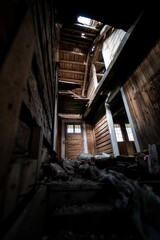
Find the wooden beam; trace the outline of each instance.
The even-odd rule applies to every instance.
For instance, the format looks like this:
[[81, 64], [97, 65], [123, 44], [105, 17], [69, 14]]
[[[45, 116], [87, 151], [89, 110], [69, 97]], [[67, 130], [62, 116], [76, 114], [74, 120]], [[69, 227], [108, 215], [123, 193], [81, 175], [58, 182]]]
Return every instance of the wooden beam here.
[[[83, 51], [88, 52], [88, 44], [86, 45], [82, 44], [84, 45], [79, 45], [81, 44], [77, 45], [77, 43], [74, 43], [72, 42], [72, 50], [74, 46], [76, 48], [80, 46], [80, 48], [83, 48]], [[64, 41], [61, 39], [60, 43], [59, 41], [60, 47], [60, 51], [67, 51], [63, 49], [64, 48], [60, 46], [66, 45], [70, 45], [71, 43], [66, 41]], [[82, 54], [84, 53], [79, 53]], [[77, 53], [76, 51], [75, 53]], [[86, 55], [85, 53], [84, 55]]]
[[79, 71], [70, 70], [62, 69], [60, 67], [59, 72], [63, 72], [76, 74], [80, 74], [84, 75], [86, 73]]
[[[86, 54], [72, 51], [67, 50], [69, 51], [63, 50], [60, 49], [60, 53], [67, 53], [76, 55], [85, 56], [86, 56]], [[68, 42], [68, 44], [69, 44], [69, 43]]]
[[112, 92], [108, 97], [107, 102], [108, 103], [110, 103], [116, 96], [120, 90], [120, 87], [118, 87], [113, 91]]
[[119, 114], [123, 109], [124, 111], [124, 107], [123, 106], [117, 110], [112, 116], [114, 117]]
[[[64, 26], [61, 30], [62, 34], [64, 30], [65, 31], [70, 32], [82, 34], [80, 33], [84, 32], [85, 34], [86, 35], [94, 37], [98, 34], [96, 33], [90, 33], [86, 31], [83, 29], [78, 30], [66, 28]], [[72, 34], [72, 36], [73, 36], [73, 35]]]
[[68, 82], [60, 80], [58, 82], [61, 84], [68, 84], [75, 85], [79, 86], [79, 84], [74, 82], [70, 82], [66, 81]]
[[70, 43], [78, 43], [87, 47], [89, 47], [87, 46], [93, 42], [91, 40], [87, 41], [86, 42], [84, 38], [82, 38], [80, 39], [85, 41], [75, 40], [75, 38], [71, 39], [72, 38], [61, 38], [64, 43], [67, 43], [68, 40], [68, 43], [72, 44]]
[[68, 91], [60, 91], [62, 90], [58, 91], [58, 94], [61, 95], [72, 95], [72, 93], [67, 90]]
[[96, 73], [97, 77], [103, 77], [104, 74], [98, 73]]
[[86, 64], [86, 62], [80, 62], [76, 61], [75, 63], [75, 61], [71, 61], [67, 60], [68, 61], [64, 60], [60, 60], [59, 63], [65, 63], [70, 64], [83, 65], [85, 66]]
[[[79, 36], [77, 35], [69, 34], [65, 33], [61, 33], [61, 38], [62, 40], [65, 39], [65, 37], [62, 36], [66, 36], [69, 37], [74, 38], [75, 41], [75, 38], [80, 39], [86, 40], [92, 42], [93, 40], [93, 38], [91, 38], [83, 36], [83, 38], [80, 34]], [[68, 38], [66, 38], [66, 39], [67, 39]]]
[[97, 65], [105, 66], [104, 62], [95, 61], [94, 64]]
[[60, 81], [58, 83], [58, 89], [63, 90], [61, 89], [68, 90], [69, 90], [77, 88], [81, 88], [81, 84], [76, 83], [72, 82]]
[[82, 96], [85, 96], [85, 91], [87, 79], [88, 73], [88, 66], [89, 58], [90, 54], [88, 52], [87, 59], [86, 64], [87, 62], [86, 66], [84, 79], [83, 83]]
[[63, 81], [70, 82], [74, 83], [81, 84], [83, 83], [83, 79], [78, 79], [64, 78], [59, 78], [59, 81]]
[[85, 27], [85, 25], [76, 23], [75, 26], [78, 26], [84, 29], [84, 28], [92, 30], [96, 32], [99, 32], [99, 29], [95, 27], [86, 25]]

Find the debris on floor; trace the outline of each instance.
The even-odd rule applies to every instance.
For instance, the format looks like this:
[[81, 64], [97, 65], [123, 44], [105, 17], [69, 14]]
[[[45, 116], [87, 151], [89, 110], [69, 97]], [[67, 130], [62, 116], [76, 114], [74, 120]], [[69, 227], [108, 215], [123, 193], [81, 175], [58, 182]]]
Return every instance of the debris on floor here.
[[47, 177], [43, 172], [45, 180], [43, 184], [47, 184], [47, 204], [46, 222], [43, 240], [73, 240], [87, 240], [91, 240], [104, 239], [109, 240], [113, 239], [126, 240], [130, 239], [155, 240], [159, 240], [160, 232], [160, 196], [153, 191], [152, 187], [139, 181], [143, 179], [143, 175], [148, 174], [146, 163], [141, 164], [142, 159], [145, 161], [144, 157], [148, 154], [137, 154], [137, 156], [119, 156], [114, 158], [106, 154], [102, 154], [94, 156], [90, 154], [83, 153], [78, 156], [76, 160], [64, 159], [59, 159], [49, 164], [51, 171]]

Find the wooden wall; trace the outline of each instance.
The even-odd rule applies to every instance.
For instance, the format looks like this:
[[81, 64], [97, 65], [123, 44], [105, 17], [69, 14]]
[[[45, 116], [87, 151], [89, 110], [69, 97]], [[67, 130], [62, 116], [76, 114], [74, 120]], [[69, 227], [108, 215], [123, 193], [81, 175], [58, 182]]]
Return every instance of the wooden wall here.
[[103, 43], [102, 52], [105, 65], [105, 67], [107, 70], [109, 66], [114, 58], [116, 53], [117, 53], [117, 50], [120, 44], [126, 33], [126, 32], [121, 29], [115, 29], [111, 34]]
[[107, 120], [106, 116], [105, 115], [96, 123], [95, 124], [95, 128], [94, 128], [96, 144], [96, 149], [97, 153], [104, 153], [102, 152], [106, 153], [111, 154], [113, 153], [112, 148], [110, 136], [109, 131]]
[[141, 149], [147, 149], [149, 144], [155, 144], [160, 142], [160, 96], [159, 92], [160, 88], [160, 39], [148, 54], [148, 55], [141, 63], [127, 81], [124, 86], [124, 90], [129, 106], [130, 111], [134, 124], [135, 129], [140, 146]]
[[[0, 220], [4, 219], [9, 212], [7, 208], [7, 213], [5, 212], [6, 208], [5, 203], [7, 203], [6, 196], [10, 196], [9, 202], [12, 202], [9, 207], [12, 211], [14, 206], [15, 201], [17, 204], [17, 191], [19, 188], [19, 178], [21, 171], [21, 163], [17, 167], [17, 163], [15, 163], [15, 170], [11, 169], [13, 165], [12, 162], [12, 154], [15, 143], [18, 128], [22, 130], [23, 133], [29, 133], [28, 129], [24, 126], [19, 127], [19, 114], [21, 106], [21, 102], [23, 97], [23, 85], [27, 78], [29, 68], [33, 54], [35, 43], [35, 38], [31, 12], [28, 10], [23, 19], [11, 45], [7, 52], [5, 54], [5, 58], [2, 58], [3, 62], [1, 67], [0, 80], [1, 87], [0, 88], [0, 109], [1, 113], [0, 124], [0, 133], [1, 131], [0, 140], [0, 198]], [[9, 177], [9, 173], [12, 177], [12, 181]], [[26, 143], [24, 143], [26, 146], [27, 140], [26, 138]], [[22, 129], [25, 128], [24, 132]], [[10, 194], [7, 192], [10, 191]]]
[[122, 142], [118, 142], [119, 152], [120, 155], [134, 155], [136, 152], [135, 145], [133, 141], [126, 141]]
[[[56, 68], [55, 54], [56, 40], [54, 25], [54, 11], [52, 11], [52, 1], [31, 1], [31, 5], [24, 3], [22, 4], [17, 1], [10, 2], [10, 12], [6, 7], [3, 14], [0, 19], [4, 20], [6, 17], [16, 19], [16, 28], [10, 20], [8, 23], [3, 21], [3, 25], [8, 24], [7, 29], [0, 38], [5, 50], [1, 56], [1, 71], [0, 78], [1, 82], [0, 93], [0, 105], [1, 109], [0, 128], [1, 133], [0, 138], [0, 222], [7, 222], [11, 217], [13, 221], [13, 213], [21, 204], [32, 193], [37, 190], [37, 182], [40, 176], [40, 163], [47, 158], [50, 150], [53, 144], [53, 125], [55, 101], [55, 97], [56, 93], [54, 88], [56, 76], [55, 70]], [[21, 17], [16, 16], [17, 9], [22, 10]], [[9, 30], [13, 31], [11, 41], [7, 39], [10, 37]], [[22, 5], [26, 7], [24, 12]]]
[[88, 123], [84, 123], [86, 124], [86, 131], [87, 139], [88, 153], [95, 155], [96, 153], [95, 137], [94, 132], [94, 126]]
[[113, 154], [112, 146], [111, 141], [108, 125], [107, 118], [106, 119], [105, 108], [103, 104], [98, 110], [96, 113], [96, 115], [94, 121], [94, 131], [95, 137], [96, 149], [96, 153], [100, 153], [105, 152], [103, 153]]

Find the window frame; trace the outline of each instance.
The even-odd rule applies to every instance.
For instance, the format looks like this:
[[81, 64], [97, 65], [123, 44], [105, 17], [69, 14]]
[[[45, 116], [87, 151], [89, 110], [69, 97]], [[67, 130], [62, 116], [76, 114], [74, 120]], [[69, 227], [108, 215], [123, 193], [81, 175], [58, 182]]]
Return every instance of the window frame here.
[[[131, 127], [129, 123], [125, 123], [125, 127], [128, 139], [128, 141], [131, 141], [129, 142], [134, 141], [134, 138], [133, 133]], [[128, 125], [128, 126], [127, 127], [127, 125]]]
[[117, 142], [124, 142], [124, 139], [122, 131], [121, 126], [119, 123], [115, 123], [114, 126], [115, 133]]
[[[66, 126], [66, 133], [69, 134], [82, 134], [82, 125], [77, 123], [67, 123]], [[68, 126], [73, 126], [72, 130], [73, 129], [73, 131], [71, 131], [71, 132], [67, 130], [69, 129]], [[79, 131], [75, 130], [77, 129], [81, 130]], [[75, 126], [80, 126], [78, 128]]]

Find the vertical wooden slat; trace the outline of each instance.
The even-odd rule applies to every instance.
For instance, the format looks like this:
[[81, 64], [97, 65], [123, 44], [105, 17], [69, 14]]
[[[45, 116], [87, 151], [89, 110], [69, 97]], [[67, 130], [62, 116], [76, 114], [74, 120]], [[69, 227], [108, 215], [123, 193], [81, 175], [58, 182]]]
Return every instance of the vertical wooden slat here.
[[124, 86], [125, 93], [130, 111], [133, 120], [134, 126], [139, 143], [142, 150], [148, 148], [148, 144], [155, 144], [159, 142], [160, 130], [159, 124], [160, 120], [160, 113], [159, 115], [160, 107], [160, 100], [159, 96], [160, 82], [160, 64], [159, 66], [160, 58], [159, 48], [160, 44], [160, 39], [151, 50], [143, 61], [137, 68], [127, 81]]
[[83, 84], [82, 92], [82, 96], [85, 96], [86, 85], [87, 77], [88, 67], [87, 69], [89, 58], [90, 55], [88, 53], [87, 57], [86, 64], [85, 74]]
[[88, 153], [95, 155], [96, 153], [95, 138], [93, 127], [93, 126], [88, 123], [86, 123], [86, 127], [87, 141], [88, 149]]

